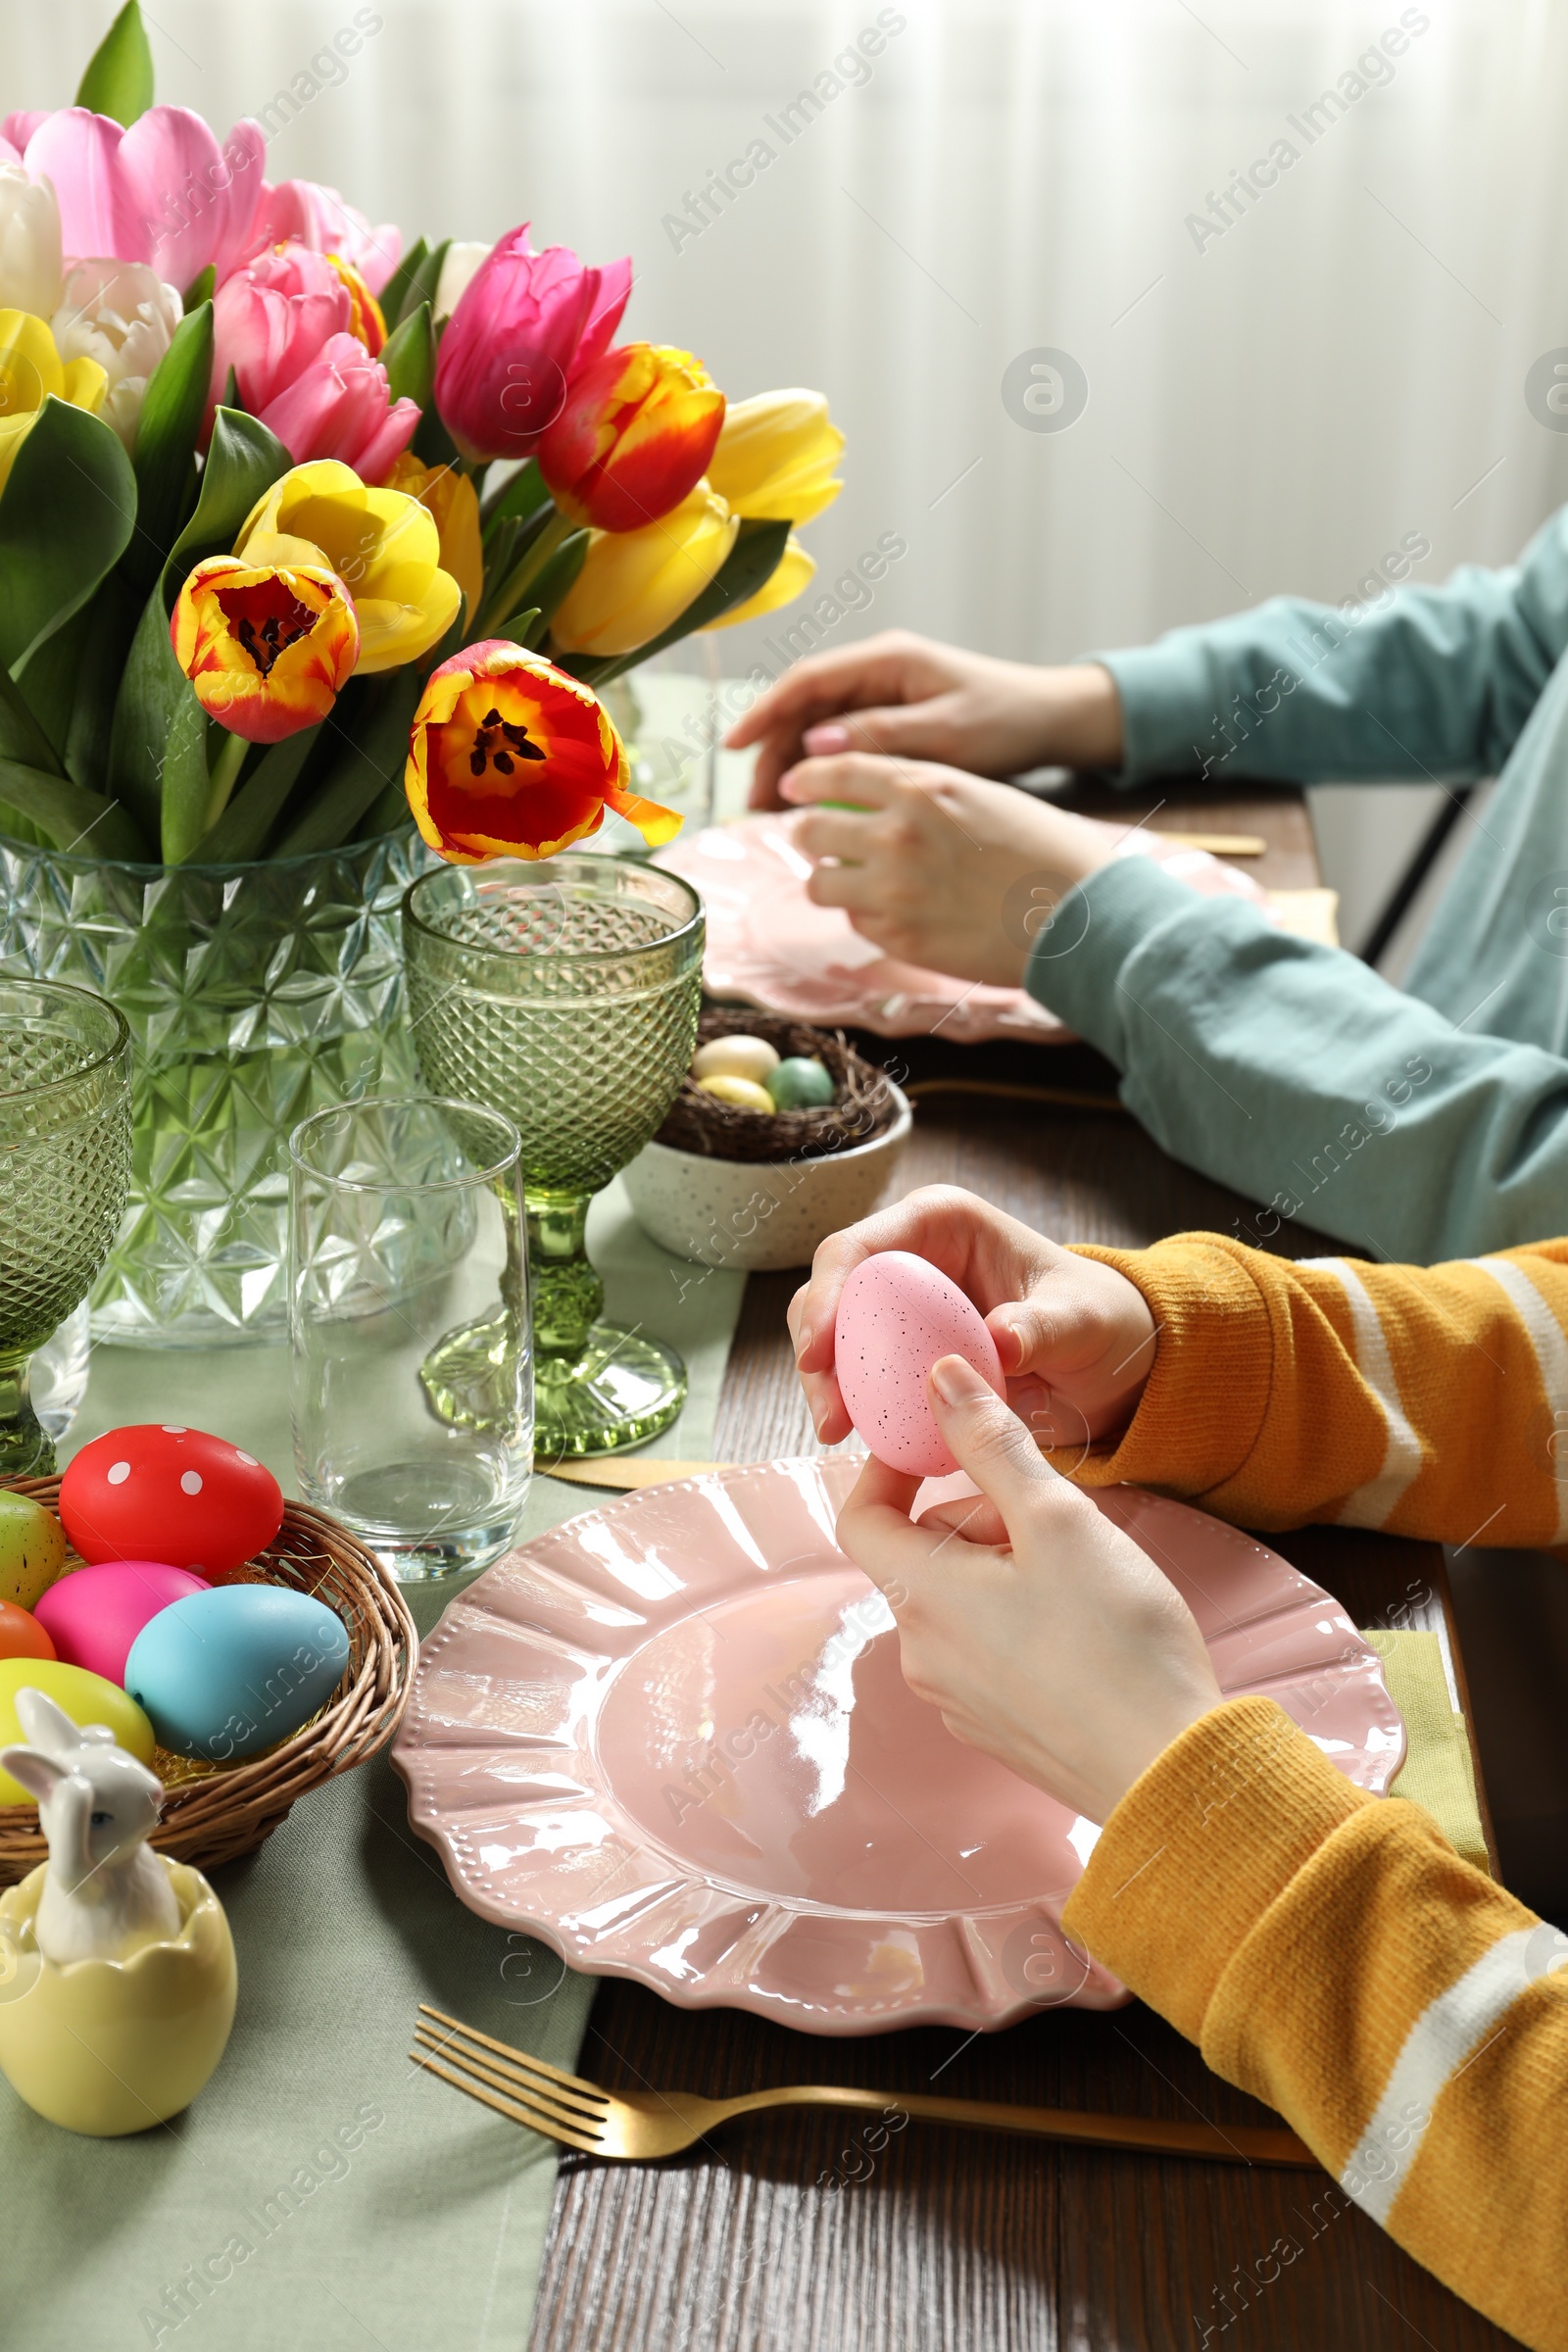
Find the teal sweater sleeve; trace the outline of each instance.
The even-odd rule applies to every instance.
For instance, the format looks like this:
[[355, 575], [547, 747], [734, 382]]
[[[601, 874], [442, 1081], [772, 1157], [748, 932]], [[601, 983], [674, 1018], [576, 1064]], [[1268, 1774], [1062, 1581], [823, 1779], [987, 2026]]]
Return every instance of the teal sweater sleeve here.
[[1032, 950], [1027, 987], [1122, 1070], [1122, 1100], [1166, 1151], [1250, 1198], [1245, 1235], [1268, 1240], [1291, 1217], [1384, 1259], [1435, 1263], [1562, 1232], [1568, 1211], [1568, 1061], [1536, 1046], [1469, 1032], [1424, 1002], [1396, 990], [1354, 957], [1280, 932], [1244, 900], [1198, 897], [1150, 858], [1128, 858], [1103, 866], [1064, 899]]
[[1503, 763], [1568, 639], [1568, 508], [1544, 524], [1516, 565], [1494, 571], [1467, 565], [1439, 589], [1406, 587], [1367, 606], [1340, 608], [1283, 596], [1226, 619], [1172, 631], [1153, 646], [1095, 655], [1115, 678], [1122, 707], [1126, 752], [1119, 781], [1130, 785], [1155, 773], [1202, 771], [1302, 781], [1470, 779], [1494, 774]]

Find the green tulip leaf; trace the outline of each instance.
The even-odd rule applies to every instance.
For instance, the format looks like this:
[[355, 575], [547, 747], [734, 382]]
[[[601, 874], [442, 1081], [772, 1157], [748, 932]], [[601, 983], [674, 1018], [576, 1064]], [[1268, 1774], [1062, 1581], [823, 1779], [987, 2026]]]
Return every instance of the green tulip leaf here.
[[[585, 529], [572, 532], [550, 557], [528, 587], [527, 602], [540, 624], [537, 634], [540, 638], [581, 571], [588, 548], [590, 533]], [[495, 633], [505, 636], [515, 636], [518, 624], [528, 625], [529, 616], [519, 612], [503, 618]]]
[[787, 519], [743, 519], [727, 560], [713, 579], [664, 632], [626, 655], [599, 658], [567, 654], [560, 656], [560, 665], [591, 687], [606, 684], [758, 594], [781, 562], [792, 525]]
[[196, 510], [174, 543], [164, 571], [163, 600], [167, 618], [191, 568], [206, 557], [231, 551], [238, 532], [261, 498], [294, 464], [288, 450], [257, 419], [220, 406], [217, 413]]
[[195, 489], [195, 453], [211, 386], [214, 341], [214, 312], [207, 301], [183, 319], [148, 383], [137, 433], [133, 464], [137, 487], [136, 530], [122, 564], [126, 577], [142, 599], [150, 592], [185, 520]]
[[34, 650], [91, 598], [102, 580], [124, 552], [135, 523], [136, 486], [129, 461], [115, 432], [98, 418], [50, 395], [20, 446], [0, 499], [0, 664], [20, 676]]
[[79, 784], [100, 792], [108, 781], [113, 715], [124, 667], [143, 605], [128, 586], [121, 568], [107, 577], [92, 603], [81, 617], [82, 651], [64, 748], [66, 771]]
[[192, 688], [174, 658], [163, 597], [156, 587], [143, 608], [125, 662], [113, 714], [108, 760], [108, 788], [128, 809], [150, 841], [162, 841], [164, 794], [178, 725], [180, 760], [191, 765], [191, 712], [202, 715]]
[[59, 773], [61, 763], [44, 728], [19, 684], [4, 667], [0, 665], [0, 758], [48, 772]]
[[155, 85], [153, 59], [136, 0], [127, 0], [86, 67], [74, 103], [128, 126], [154, 103]]
[[122, 805], [82, 787], [67, 777], [49, 774], [8, 759], [0, 759], [0, 801], [35, 826], [57, 849], [133, 862], [147, 861], [147, 845]]
[[333, 720], [353, 735], [310, 798], [308, 805], [272, 852], [279, 858], [325, 852], [350, 839], [368, 810], [403, 773], [408, 752], [410, 730], [429, 667], [453, 648], [445, 641], [432, 657], [390, 673], [376, 697], [367, 699], [356, 711], [345, 711], [341, 697]]
[[262, 858], [270, 834], [308, 758], [321, 734], [322, 721], [273, 744], [217, 819], [196, 844], [195, 861], [205, 864], [246, 863]]
[[[174, 708], [162, 763], [160, 848], [165, 864], [180, 864], [190, 858], [210, 824], [210, 779], [207, 753], [207, 717], [187, 681], [187, 694]], [[225, 733], [220, 739], [225, 747], [230, 739]]]
[[[422, 304], [429, 303], [433, 316], [440, 275], [452, 241], [447, 238], [434, 247], [421, 250], [402, 289], [397, 322], [401, 323]], [[390, 323], [392, 316], [383, 299], [383, 314]]]
[[377, 300], [389, 328], [402, 322], [408, 306], [408, 295], [414, 279], [428, 252], [426, 240], [421, 236], [402, 257], [383, 287]]
[[422, 411], [428, 409], [432, 396], [435, 352], [430, 304], [422, 303], [405, 317], [391, 334], [379, 356], [386, 372], [392, 400], [407, 397], [416, 402]]
[[212, 301], [216, 290], [216, 265], [209, 264], [197, 276], [185, 290], [181, 300], [184, 313], [188, 316], [204, 304]]
[[538, 515], [550, 502], [550, 494], [544, 485], [536, 458], [530, 458], [517, 467], [497, 491], [488, 493], [480, 506], [487, 549], [494, 533], [507, 521]]

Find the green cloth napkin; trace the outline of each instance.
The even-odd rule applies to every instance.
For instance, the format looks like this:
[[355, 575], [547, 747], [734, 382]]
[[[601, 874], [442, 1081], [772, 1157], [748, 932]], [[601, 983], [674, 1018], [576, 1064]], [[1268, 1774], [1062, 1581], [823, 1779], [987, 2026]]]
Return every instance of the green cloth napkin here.
[[1490, 1875], [1492, 1867], [1483, 1831], [1464, 1716], [1454, 1708], [1437, 1634], [1424, 1631], [1370, 1629], [1361, 1636], [1382, 1657], [1388, 1690], [1406, 1726], [1407, 1755], [1389, 1792], [1423, 1806], [1460, 1855]]
[[[531, 1940], [481, 1922], [454, 1894], [435, 1851], [409, 1831], [405, 1788], [383, 1754], [303, 1799], [257, 1856], [212, 1873], [237, 1945], [240, 1991], [234, 2032], [218, 2073], [190, 2109], [167, 2126], [118, 2141], [85, 2139], [42, 2122], [0, 2082], [0, 2155], [7, 2206], [0, 2278], [0, 2343], [97, 2352], [165, 2345], [220, 2352], [522, 2352], [554, 2190], [557, 2150], [407, 2062], [419, 1999], [562, 2066], [574, 2067], [594, 1986]], [[177, 1417], [244, 1443], [293, 1491], [285, 1348], [156, 1353], [104, 1348], [95, 1351], [87, 1402], [62, 1455], [117, 1423]], [[675, 1344], [689, 1364], [691, 1399], [662, 1444], [681, 1458], [710, 1458], [716, 1401], [744, 1279], [672, 1261], [635, 1228], [618, 1183], [595, 1204], [588, 1231], [612, 1313]], [[538, 1477], [519, 1533], [527, 1537], [605, 1499]], [[405, 1589], [422, 1635], [468, 1579]]]

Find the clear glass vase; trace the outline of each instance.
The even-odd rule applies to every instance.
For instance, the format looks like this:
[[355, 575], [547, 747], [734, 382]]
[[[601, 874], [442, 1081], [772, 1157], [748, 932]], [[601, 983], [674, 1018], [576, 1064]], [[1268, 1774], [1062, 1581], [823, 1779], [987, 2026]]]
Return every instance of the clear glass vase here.
[[411, 830], [303, 858], [225, 867], [126, 865], [0, 841], [0, 970], [73, 981], [106, 995], [122, 1011], [134, 1038], [134, 1156], [129, 1204], [118, 1243], [92, 1296], [93, 1339], [156, 1348], [209, 1347], [281, 1338], [287, 1331], [288, 1133], [314, 1110], [374, 1091], [408, 1091], [416, 1071], [406, 1026], [398, 908], [405, 886], [431, 861]]

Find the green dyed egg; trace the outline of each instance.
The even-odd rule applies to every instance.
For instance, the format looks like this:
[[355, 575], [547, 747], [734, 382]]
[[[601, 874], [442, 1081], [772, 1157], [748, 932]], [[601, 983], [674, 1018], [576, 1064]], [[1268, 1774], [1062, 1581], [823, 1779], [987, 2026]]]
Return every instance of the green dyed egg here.
[[59, 1519], [35, 1499], [10, 1491], [0, 1493], [0, 1598], [29, 1611], [63, 1569], [69, 1545]]
[[813, 1057], [795, 1056], [782, 1060], [766, 1077], [765, 1084], [774, 1105], [779, 1111], [825, 1106], [832, 1103], [836, 1095], [835, 1082], [822, 1061]]

